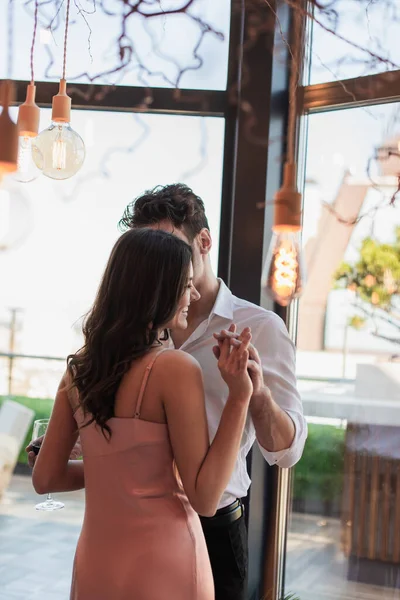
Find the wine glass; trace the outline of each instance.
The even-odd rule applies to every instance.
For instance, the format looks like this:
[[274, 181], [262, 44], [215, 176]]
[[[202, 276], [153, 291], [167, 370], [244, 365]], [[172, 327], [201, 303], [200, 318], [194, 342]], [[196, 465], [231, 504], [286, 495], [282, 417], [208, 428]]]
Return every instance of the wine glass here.
[[[47, 511], [52, 511], [59, 510], [64, 508], [64, 503], [59, 501], [55, 501], [49, 492], [46, 501], [40, 503], [35, 506], [36, 510]], [[32, 439], [33, 441], [45, 435], [49, 423], [49, 419], [34, 420]], [[32, 448], [36, 455], [40, 449], [40, 445], [32, 444]]]

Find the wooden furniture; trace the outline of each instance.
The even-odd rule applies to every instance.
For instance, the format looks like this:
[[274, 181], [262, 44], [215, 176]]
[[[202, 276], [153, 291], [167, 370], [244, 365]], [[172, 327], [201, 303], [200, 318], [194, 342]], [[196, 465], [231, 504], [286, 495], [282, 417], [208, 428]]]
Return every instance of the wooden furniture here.
[[400, 428], [390, 426], [349, 424], [346, 432], [345, 467], [342, 519], [342, 540], [344, 552], [349, 558], [349, 579], [380, 585], [400, 587]]

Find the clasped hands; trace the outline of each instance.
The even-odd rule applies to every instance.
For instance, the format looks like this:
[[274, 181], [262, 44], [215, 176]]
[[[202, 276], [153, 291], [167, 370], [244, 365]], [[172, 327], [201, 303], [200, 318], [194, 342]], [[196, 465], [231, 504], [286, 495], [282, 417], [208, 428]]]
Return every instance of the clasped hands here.
[[[249, 353], [248, 370], [250, 376], [253, 384], [253, 397], [265, 389], [261, 360], [257, 349], [250, 342], [248, 349]], [[231, 324], [229, 328], [222, 330], [218, 333], [214, 333], [213, 336], [217, 341], [218, 345], [213, 347], [213, 352], [216, 358], [219, 359], [221, 347], [225, 339], [229, 339], [232, 346], [240, 344], [248, 334], [250, 330], [250, 327], [245, 327], [239, 335], [235, 324]]]

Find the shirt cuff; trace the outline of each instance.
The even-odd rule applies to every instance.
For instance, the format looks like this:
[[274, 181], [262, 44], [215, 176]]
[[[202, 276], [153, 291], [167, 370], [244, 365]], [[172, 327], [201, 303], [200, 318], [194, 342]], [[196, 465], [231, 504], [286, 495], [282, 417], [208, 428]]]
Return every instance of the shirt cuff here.
[[292, 443], [290, 447], [276, 452], [270, 452], [263, 448], [259, 442], [257, 442], [261, 452], [264, 458], [270, 466], [276, 465], [282, 468], [289, 468], [294, 466], [298, 462], [301, 457], [307, 436], [307, 425], [304, 417], [286, 409], [286, 412], [293, 421], [295, 429], [295, 435]]

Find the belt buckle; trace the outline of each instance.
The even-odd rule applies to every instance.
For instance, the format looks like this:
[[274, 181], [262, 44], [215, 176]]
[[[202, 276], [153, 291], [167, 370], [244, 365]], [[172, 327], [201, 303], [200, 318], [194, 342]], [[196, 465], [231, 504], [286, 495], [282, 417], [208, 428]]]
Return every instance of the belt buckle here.
[[203, 524], [208, 527], [216, 527], [221, 526], [225, 524], [233, 523], [244, 515], [244, 506], [240, 499], [238, 499], [231, 504], [236, 505], [236, 506], [230, 510], [224, 513], [210, 517], [202, 518]]
[[235, 511], [240, 507], [240, 502], [237, 498], [232, 504], [227, 506], [228, 510], [224, 513], [221, 513], [226, 515], [230, 514]]
[[238, 519], [242, 517], [244, 513], [244, 507], [243, 503], [239, 500], [238, 501], [239, 503], [236, 509], [236, 510], [240, 509], [240, 517], [239, 515]]
[[244, 513], [244, 507], [242, 502], [238, 499], [237, 502], [238, 502], [237, 506], [230, 511], [225, 514], [220, 516], [229, 518], [230, 517], [235, 517], [230, 521], [233, 522], [241, 518]]

